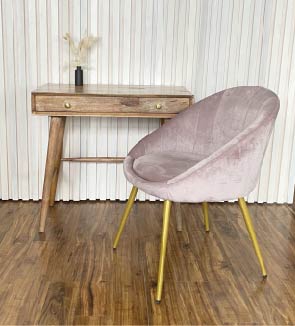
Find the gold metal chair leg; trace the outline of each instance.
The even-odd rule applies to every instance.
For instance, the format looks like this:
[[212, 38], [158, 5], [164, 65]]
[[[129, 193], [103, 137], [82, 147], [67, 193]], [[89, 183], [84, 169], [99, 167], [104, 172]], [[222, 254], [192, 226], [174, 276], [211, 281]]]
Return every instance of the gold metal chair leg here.
[[121, 220], [119, 228], [114, 241], [113, 245], [113, 249], [116, 249], [122, 232], [126, 223], [128, 217], [131, 209], [134, 203], [138, 190], [138, 188], [134, 186], [133, 186], [123, 214]]
[[210, 228], [209, 230], [209, 221], [208, 208], [208, 204], [207, 202], [203, 202], [202, 205], [202, 207], [204, 218], [205, 231], [208, 232], [209, 232]]
[[261, 268], [263, 277], [266, 277], [267, 275], [264, 264], [259, 245], [258, 244], [256, 236], [252, 222], [251, 217], [248, 210], [247, 205], [244, 199], [245, 198], [239, 198], [238, 200], [240, 208], [242, 212], [245, 222], [247, 229], [253, 244], [255, 252], [259, 261]]
[[163, 283], [164, 267], [166, 251], [168, 234], [169, 222], [171, 206], [171, 201], [167, 200], [164, 201], [163, 214], [163, 226], [162, 230], [161, 247], [159, 266], [157, 287], [156, 300], [157, 303], [160, 303], [162, 294]]

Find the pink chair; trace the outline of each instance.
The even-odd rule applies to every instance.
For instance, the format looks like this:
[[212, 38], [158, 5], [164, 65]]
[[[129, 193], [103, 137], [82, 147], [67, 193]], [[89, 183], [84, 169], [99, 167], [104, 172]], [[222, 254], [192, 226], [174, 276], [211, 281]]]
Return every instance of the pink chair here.
[[130, 152], [124, 162], [124, 173], [129, 182], [133, 183], [133, 188], [129, 197], [113, 247], [116, 248], [123, 229], [136, 196], [138, 189], [164, 200], [163, 223], [156, 301], [160, 302], [162, 293], [164, 265], [166, 250], [171, 202], [202, 202], [206, 231], [209, 231], [208, 208], [208, 202], [223, 201], [238, 199], [239, 204], [251, 239], [262, 270], [262, 275], [266, 278], [266, 272], [260, 250], [250, 216], [244, 199], [254, 188], [258, 179], [264, 154], [279, 108], [279, 100], [276, 94], [267, 89], [260, 87], [243, 86], [225, 90], [208, 97], [190, 107], [166, 123], [157, 130], [143, 138]]

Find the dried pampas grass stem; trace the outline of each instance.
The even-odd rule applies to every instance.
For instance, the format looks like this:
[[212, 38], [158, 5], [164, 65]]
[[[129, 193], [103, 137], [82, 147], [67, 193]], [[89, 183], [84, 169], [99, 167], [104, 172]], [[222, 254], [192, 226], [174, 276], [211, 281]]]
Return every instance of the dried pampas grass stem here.
[[77, 46], [69, 33], [64, 34], [64, 39], [69, 42], [70, 50], [74, 58], [72, 62], [71, 61], [71, 65], [75, 67], [78, 66], [84, 66], [85, 68], [87, 50], [92, 47], [92, 45], [96, 43], [99, 39], [96, 37], [91, 36], [87, 36], [81, 39]]

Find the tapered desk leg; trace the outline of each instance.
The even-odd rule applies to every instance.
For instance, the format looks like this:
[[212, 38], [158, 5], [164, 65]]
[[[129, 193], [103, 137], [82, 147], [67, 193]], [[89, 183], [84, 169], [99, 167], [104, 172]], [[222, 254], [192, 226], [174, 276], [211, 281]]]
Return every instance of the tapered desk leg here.
[[58, 155], [57, 150], [61, 132], [59, 131], [63, 128], [64, 122], [64, 117], [52, 117], [51, 119], [49, 136], [47, 154], [45, 172], [43, 187], [42, 200], [40, 218], [40, 226], [39, 231], [44, 233], [45, 223], [48, 211], [50, 199], [50, 193], [54, 175], [55, 167]]
[[181, 232], [182, 230], [182, 222], [181, 207], [181, 203], [174, 203], [175, 207], [176, 221], [177, 231]]
[[62, 119], [58, 134], [58, 136], [56, 148], [56, 153], [54, 165], [54, 173], [50, 191], [50, 206], [53, 206], [55, 201], [57, 185], [58, 181], [59, 173], [61, 162], [63, 147], [63, 141], [65, 125], [66, 117], [62, 117], [61, 119]]

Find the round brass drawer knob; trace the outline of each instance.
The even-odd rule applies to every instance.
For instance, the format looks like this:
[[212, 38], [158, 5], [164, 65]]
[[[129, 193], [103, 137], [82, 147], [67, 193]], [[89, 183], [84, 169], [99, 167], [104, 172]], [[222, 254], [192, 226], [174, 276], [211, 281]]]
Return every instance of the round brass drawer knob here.
[[71, 108], [71, 104], [68, 102], [64, 102], [64, 107], [68, 109]]
[[161, 109], [162, 108], [162, 104], [156, 104], [156, 109]]

